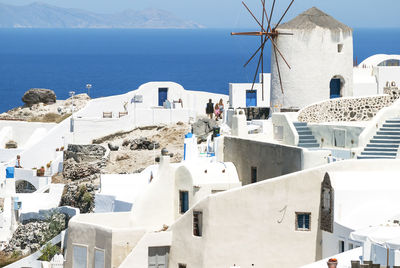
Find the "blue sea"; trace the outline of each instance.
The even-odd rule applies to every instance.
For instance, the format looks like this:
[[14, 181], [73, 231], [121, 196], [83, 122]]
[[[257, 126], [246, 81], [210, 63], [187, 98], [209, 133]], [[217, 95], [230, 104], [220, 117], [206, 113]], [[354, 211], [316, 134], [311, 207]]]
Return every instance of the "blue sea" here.
[[[260, 41], [258, 37], [231, 37], [229, 29], [169, 30], [138, 30], [104, 29], [0, 29], [0, 113], [22, 104], [21, 97], [25, 91], [31, 88], [48, 88], [55, 91], [59, 99], [67, 99], [69, 91], [73, 90], [78, 93], [86, 92], [85, 85], [89, 83], [93, 85], [91, 92], [92, 97], [98, 97], [124, 93], [137, 88], [142, 84], [151, 81], [174, 81], [183, 85], [186, 89], [207, 91], [228, 94], [228, 83], [233, 82], [249, 82], [253, 80], [256, 62], [244, 69], [242, 66], [258, 47]], [[387, 53], [400, 54], [400, 29], [354, 29], [354, 55], [359, 62], [371, 55], [378, 53]], [[269, 52], [265, 54], [265, 71], [269, 73], [270, 67]]]

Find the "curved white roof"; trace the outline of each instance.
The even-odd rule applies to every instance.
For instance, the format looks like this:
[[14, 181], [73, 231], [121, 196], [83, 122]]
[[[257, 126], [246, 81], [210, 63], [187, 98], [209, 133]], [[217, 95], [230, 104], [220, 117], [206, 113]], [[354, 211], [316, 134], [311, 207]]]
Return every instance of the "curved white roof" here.
[[365, 66], [368, 67], [372, 67], [377, 66], [381, 63], [385, 61], [394, 59], [395, 60], [400, 60], [400, 55], [394, 55], [380, 54], [376, 54], [366, 59], [362, 62], [359, 65], [359, 67]]

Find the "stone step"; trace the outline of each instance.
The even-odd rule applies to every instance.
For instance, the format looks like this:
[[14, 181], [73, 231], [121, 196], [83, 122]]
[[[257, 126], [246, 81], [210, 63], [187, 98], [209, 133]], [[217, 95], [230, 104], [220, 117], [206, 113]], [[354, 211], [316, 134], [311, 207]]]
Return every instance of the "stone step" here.
[[300, 140], [299, 138], [299, 144], [310, 143], [316, 143], [317, 145], [317, 140], [315, 139], [302, 139]]
[[391, 130], [382, 130], [382, 129], [376, 133], [378, 134], [376, 135], [395, 135], [400, 136], [400, 131], [396, 130], [395, 131]]
[[400, 119], [389, 119], [388, 121], [387, 119], [385, 123], [400, 124]]
[[294, 126], [297, 127], [303, 127], [307, 126], [307, 123], [305, 122], [293, 122]]
[[398, 152], [367, 152], [363, 151], [365, 152], [361, 152], [361, 155], [374, 156], [391, 156], [396, 157], [397, 153]]
[[393, 148], [398, 149], [399, 145], [400, 144], [382, 144], [370, 143], [365, 147], [369, 148], [367, 147], [382, 148]]
[[400, 136], [392, 135], [377, 135], [372, 137], [374, 138], [372, 139], [378, 139], [383, 140], [381, 139], [388, 140], [386, 139], [393, 140], [400, 140]]
[[315, 140], [315, 137], [312, 135], [299, 135], [299, 141], [302, 140]]
[[309, 130], [301, 130], [299, 131], [298, 132], [299, 136], [310, 135], [312, 135], [312, 132]]
[[399, 128], [400, 128], [400, 121], [399, 123], [395, 124], [397, 123], [384, 123], [383, 126], [384, 127]]
[[315, 143], [302, 143], [304, 144], [299, 144], [299, 147], [306, 148], [319, 148], [319, 144]]
[[365, 151], [372, 152], [397, 152], [398, 150], [398, 148], [390, 148], [374, 147], [367, 147], [363, 150]]
[[400, 127], [383, 127], [378, 130], [380, 131], [388, 131], [392, 132], [392, 131], [396, 132], [396, 131], [400, 132]]
[[378, 139], [373, 139], [369, 142], [372, 143], [379, 143], [394, 144], [400, 144], [400, 140], [394, 140]]
[[357, 156], [357, 159], [394, 159], [394, 157], [384, 156]]

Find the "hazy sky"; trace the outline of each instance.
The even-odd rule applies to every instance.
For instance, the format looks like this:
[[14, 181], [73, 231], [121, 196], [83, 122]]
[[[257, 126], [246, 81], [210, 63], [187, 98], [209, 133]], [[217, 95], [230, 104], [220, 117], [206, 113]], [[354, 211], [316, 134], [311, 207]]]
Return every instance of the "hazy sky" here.
[[[257, 25], [252, 22], [250, 17], [242, 5], [240, 0], [40, 0], [43, 2], [63, 7], [80, 8], [92, 11], [105, 13], [121, 11], [127, 9], [134, 9], [138, 10], [146, 8], [158, 8], [170, 11], [182, 18], [192, 20], [208, 27], [215, 27], [232, 29], [243, 28], [250, 28]], [[400, 28], [400, 21], [399, 17], [400, 5], [400, 0], [296, 0], [286, 18], [289, 19], [309, 8], [315, 6], [350, 26], [354, 28], [365, 27], [378, 27], [382, 28], [391, 27], [395, 27]], [[261, 0], [244, 0], [260, 17], [261, 13]], [[283, 13], [290, 0], [277, 0], [277, 4], [275, 22], [279, 15]], [[20, 5], [29, 4], [33, 0], [0, 0], [1, 3]], [[268, 5], [272, 5], [272, 0], [267, 0]]]

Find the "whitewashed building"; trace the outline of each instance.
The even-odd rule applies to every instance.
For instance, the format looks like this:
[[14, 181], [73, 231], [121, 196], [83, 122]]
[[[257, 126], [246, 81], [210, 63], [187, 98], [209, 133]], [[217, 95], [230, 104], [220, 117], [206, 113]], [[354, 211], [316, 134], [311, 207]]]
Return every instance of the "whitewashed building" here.
[[[314, 7], [306, 11], [290, 21], [279, 26], [277, 30], [283, 33], [289, 33], [294, 35], [279, 35], [275, 40], [277, 46], [290, 65], [290, 70], [279, 54], [276, 62], [275, 58], [275, 54], [272, 50], [271, 57], [271, 98], [272, 106], [280, 108], [302, 108], [307, 105], [327, 99], [353, 95], [353, 46], [352, 29]], [[282, 79], [283, 91], [280, 85], [277, 63], [278, 62]]]

